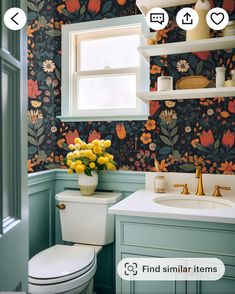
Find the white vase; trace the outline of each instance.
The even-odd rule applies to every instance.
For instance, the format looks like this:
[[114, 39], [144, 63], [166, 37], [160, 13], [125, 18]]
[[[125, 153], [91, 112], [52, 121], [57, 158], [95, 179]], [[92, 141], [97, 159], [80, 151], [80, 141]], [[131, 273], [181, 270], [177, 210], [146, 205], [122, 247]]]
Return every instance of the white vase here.
[[82, 195], [85, 196], [89, 196], [93, 195], [98, 184], [98, 176], [97, 172], [93, 171], [90, 173], [93, 175], [89, 176], [88, 176], [84, 173], [78, 175], [78, 184]]

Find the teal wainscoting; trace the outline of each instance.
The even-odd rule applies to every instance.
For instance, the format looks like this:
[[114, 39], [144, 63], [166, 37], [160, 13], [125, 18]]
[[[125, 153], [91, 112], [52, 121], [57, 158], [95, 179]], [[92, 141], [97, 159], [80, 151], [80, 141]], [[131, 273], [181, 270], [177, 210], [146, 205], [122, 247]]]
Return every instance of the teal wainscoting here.
[[[29, 206], [29, 239], [30, 257], [43, 250], [55, 244], [62, 244], [64, 243], [61, 236], [59, 213], [55, 207], [55, 194], [65, 190], [66, 189], [78, 189], [77, 178], [75, 174], [69, 176], [65, 170], [53, 170], [30, 174], [28, 176]], [[97, 190], [104, 191], [115, 191], [122, 192], [124, 197], [139, 189], [143, 189], [145, 181], [145, 172], [137, 172], [117, 171], [112, 173], [106, 172], [108, 173], [99, 176], [99, 184]], [[111, 294], [115, 293], [115, 271], [113, 270], [115, 267], [115, 258], [114, 245], [112, 244], [104, 247], [100, 254], [98, 256], [98, 266], [95, 278], [95, 286], [97, 294]]]

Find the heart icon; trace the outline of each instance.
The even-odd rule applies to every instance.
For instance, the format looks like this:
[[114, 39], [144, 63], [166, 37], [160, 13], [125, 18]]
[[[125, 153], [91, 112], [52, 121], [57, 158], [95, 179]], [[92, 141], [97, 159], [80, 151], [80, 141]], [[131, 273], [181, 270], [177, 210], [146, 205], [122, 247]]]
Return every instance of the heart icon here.
[[218, 25], [222, 23], [225, 17], [223, 13], [221, 12], [215, 13], [217, 12], [213, 12], [211, 15], [211, 20], [212, 20], [214, 24]]

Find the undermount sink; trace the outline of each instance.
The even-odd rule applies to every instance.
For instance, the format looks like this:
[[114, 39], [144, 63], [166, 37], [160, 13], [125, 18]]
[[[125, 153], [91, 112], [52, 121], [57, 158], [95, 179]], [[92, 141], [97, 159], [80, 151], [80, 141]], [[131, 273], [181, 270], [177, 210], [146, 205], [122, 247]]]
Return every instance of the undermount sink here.
[[233, 207], [235, 204], [231, 201], [219, 198], [219, 199], [207, 196], [161, 196], [163, 197], [158, 197], [153, 199], [153, 201], [157, 204], [170, 207], [188, 209], [212, 209], [210, 210], [219, 209], [224, 209]]

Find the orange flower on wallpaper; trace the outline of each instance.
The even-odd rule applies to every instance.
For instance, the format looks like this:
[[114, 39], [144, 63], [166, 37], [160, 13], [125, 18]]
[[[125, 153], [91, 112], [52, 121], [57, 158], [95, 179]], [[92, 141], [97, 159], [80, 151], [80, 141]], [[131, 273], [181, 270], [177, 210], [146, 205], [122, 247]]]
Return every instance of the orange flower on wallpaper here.
[[232, 161], [229, 161], [231, 162], [225, 161], [225, 163], [221, 163], [221, 167], [217, 169], [220, 169], [218, 170], [223, 171], [223, 174], [231, 175], [234, 174], [235, 168], [235, 163], [234, 165]]
[[159, 165], [160, 171], [163, 172], [167, 172], [167, 168], [168, 164], [167, 165], [165, 158], [164, 161], [163, 159]]
[[223, 111], [222, 110], [221, 115], [223, 118], [227, 118], [231, 116], [230, 115], [227, 111]]
[[116, 133], [119, 139], [123, 140], [126, 136], [126, 132], [125, 128], [123, 124], [116, 124]]
[[66, 7], [66, 9], [70, 12], [72, 13], [79, 10], [80, 8], [80, 4], [79, 0], [67, 0], [65, 1]]
[[65, 5], [63, 4], [62, 4], [58, 6], [57, 5], [57, 10], [60, 14], [64, 11], [62, 10], [65, 9]]
[[235, 100], [231, 101], [228, 103], [228, 109], [231, 113], [235, 113]]
[[231, 148], [234, 144], [235, 137], [235, 133], [234, 132], [230, 132], [230, 130], [229, 130], [223, 134], [222, 143], [225, 146], [229, 148]]
[[206, 147], [210, 147], [208, 146], [213, 145], [214, 141], [214, 137], [212, 132], [210, 129], [208, 132], [204, 131], [202, 133], [200, 136], [200, 141], [202, 146]]
[[156, 121], [154, 120], [148, 120], [145, 125], [146, 129], [150, 131], [155, 129], [156, 127]]
[[151, 135], [150, 133], [143, 133], [141, 137], [140, 136], [140, 140], [145, 144], [148, 144], [152, 142]]
[[161, 72], [161, 67], [156, 65], [153, 65], [151, 68], [150, 73], [152, 74], [156, 74], [156, 73], [160, 74]]
[[79, 135], [79, 134], [77, 130], [73, 131], [75, 132], [69, 131], [67, 135], [65, 135], [67, 145], [74, 144], [74, 139], [80, 136]]
[[117, 0], [118, 4], [121, 5], [121, 6], [126, 4], [126, 0]]
[[88, 10], [93, 13], [98, 13], [100, 11], [101, 5], [101, 0], [89, 0], [88, 5]]
[[89, 134], [88, 139], [88, 143], [91, 143], [92, 141], [97, 139], [98, 140], [102, 139], [101, 138], [101, 134], [95, 130], [94, 130], [90, 133]]
[[42, 92], [43, 91], [39, 91], [37, 81], [34, 81], [30, 79], [29, 81], [28, 79], [28, 96], [33, 99], [36, 99]]

